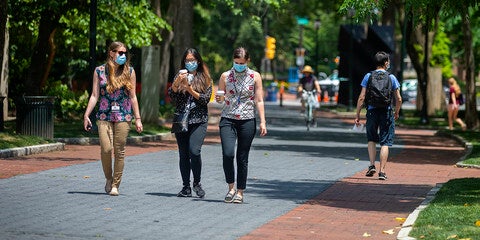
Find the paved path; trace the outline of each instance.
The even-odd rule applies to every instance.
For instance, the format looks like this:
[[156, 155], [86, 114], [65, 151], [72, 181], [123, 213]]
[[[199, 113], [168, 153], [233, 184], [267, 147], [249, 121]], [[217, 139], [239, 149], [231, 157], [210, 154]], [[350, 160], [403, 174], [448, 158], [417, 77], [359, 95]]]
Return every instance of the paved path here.
[[[128, 147], [124, 179], [121, 186], [119, 197], [110, 197], [103, 192], [104, 181], [98, 157], [98, 146], [67, 146], [66, 151], [41, 154], [0, 161], [2, 177], [6, 165], [14, 166], [20, 162], [27, 166], [31, 163], [37, 166], [27, 171], [48, 170], [6, 178], [0, 181], [0, 235], [3, 239], [238, 239], [362, 239], [364, 233], [371, 235], [368, 239], [395, 239], [400, 224], [395, 217], [407, 217], [423, 200], [430, 189], [436, 184], [460, 177], [480, 177], [480, 170], [455, 168], [454, 164], [466, 151], [456, 140], [434, 136], [434, 131], [401, 129], [397, 130], [398, 142], [391, 150], [391, 158], [387, 170], [389, 180], [382, 181], [364, 176], [368, 161], [364, 134], [350, 132], [352, 120], [340, 118], [327, 112], [322, 112], [318, 127], [306, 132], [296, 104], [286, 104], [283, 108], [270, 104], [267, 106], [269, 133], [265, 138], [256, 138], [250, 156], [249, 180], [243, 205], [224, 204], [222, 200], [226, 190], [221, 164], [220, 147], [215, 126], [211, 126], [207, 143], [202, 150], [203, 162], [202, 182], [207, 193], [205, 199], [175, 197], [181, 186], [175, 141], [168, 141]], [[381, 232], [393, 228], [396, 234], [390, 235]]]

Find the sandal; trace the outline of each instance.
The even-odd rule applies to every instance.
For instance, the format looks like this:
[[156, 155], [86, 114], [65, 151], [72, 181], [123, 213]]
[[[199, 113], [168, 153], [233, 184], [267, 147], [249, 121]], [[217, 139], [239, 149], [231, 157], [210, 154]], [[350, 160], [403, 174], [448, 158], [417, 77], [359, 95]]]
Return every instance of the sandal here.
[[238, 196], [240, 195], [236, 194], [233, 199], [233, 203], [235, 203], [239, 204], [243, 203], [243, 196]]
[[235, 194], [236, 196], [236, 191], [233, 191], [233, 194], [230, 190], [226, 195], [224, 201], [224, 202], [228, 203], [232, 203], [234, 199]]

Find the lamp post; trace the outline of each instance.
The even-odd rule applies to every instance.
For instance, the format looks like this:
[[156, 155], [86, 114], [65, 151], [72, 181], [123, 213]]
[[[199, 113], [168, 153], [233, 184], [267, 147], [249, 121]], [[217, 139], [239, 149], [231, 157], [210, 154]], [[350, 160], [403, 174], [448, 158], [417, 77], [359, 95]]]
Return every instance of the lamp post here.
[[320, 20], [318, 19], [316, 19], [314, 23], [315, 31], [315, 65], [314, 69], [316, 69], [318, 74], [318, 52], [319, 48], [318, 41], [318, 33], [320, 26]]
[[350, 8], [348, 11], [348, 16], [350, 19], [350, 29], [351, 33], [350, 40], [349, 57], [348, 61], [349, 71], [349, 98], [348, 102], [349, 108], [348, 106], [350, 112], [351, 111], [353, 107], [353, 69], [352, 71], [353, 65], [353, 40], [354, 35], [353, 22], [353, 16], [354, 18], [356, 12], [354, 8]]

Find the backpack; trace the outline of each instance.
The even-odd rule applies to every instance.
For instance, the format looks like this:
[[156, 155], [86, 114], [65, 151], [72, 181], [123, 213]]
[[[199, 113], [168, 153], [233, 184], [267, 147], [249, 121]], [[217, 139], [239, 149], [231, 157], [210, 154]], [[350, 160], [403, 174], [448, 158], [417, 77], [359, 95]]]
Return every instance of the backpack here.
[[464, 97], [462, 93], [460, 93], [457, 98], [458, 98], [457, 101], [459, 105], [463, 105], [465, 102], [465, 101]]
[[366, 106], [372, 106], [376, 108], [385, 108], [391, 105], [393, 93], [392, 84], [389, 73], [384, 71], [372, 71], [367, 83], [366, 94]]

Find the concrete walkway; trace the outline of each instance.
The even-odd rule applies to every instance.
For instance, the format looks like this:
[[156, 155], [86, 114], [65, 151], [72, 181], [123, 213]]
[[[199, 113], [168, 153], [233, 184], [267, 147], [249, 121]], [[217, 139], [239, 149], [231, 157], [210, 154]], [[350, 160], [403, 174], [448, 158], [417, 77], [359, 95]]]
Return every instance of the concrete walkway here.
[[[319, 113], [318, 127], [307, 132], [298, 108], [298, 102], [293, 99], [286, 99], [282, 108], [276, 103], [267, 103], [268, 136], [256, 139], [250, 155], [249, 176], [244, 205], [223, 204], [226, 186], [221, 165], [221, 150], [218, 137], [218, 128], [212, 124], [202, 153], [203, 161], [202, 183], [207, 193], [205, 198], [177, 198], [176, 193], [182, 188], [178, 166], [178, 155], [174, 139], [128, 147], [125, 171], [119, 197], [108, 196], [103, 191], [104, 180], [99, 161], [99, 147], [66, 145], [67, 150], [0, 160], [1, 177], [6, 169], [31, 168], [18, 175], [0, 180], [0, 235], [2, 239], [251, 239], [395, 239], [401, 224], [395, 218], [405, 218], [420, 204], [435, 185], [454, 178], [480, 177], [480, 170], [459, 168], [454, 165], [465, 153], [465, 148], [456, 140], [435, 135], [435, 131], [423, 130], [397, 129], [397, 141], [391, 152], [387, 169], [388, 181], [363, 176], [369, 163], [364, 134], [350, 132], [354, 120], [324, 111]], [[213, 105], [211, 112], [215, 113], [218, 106]], [[391, 229], [394, 234], [382, 233]]]

